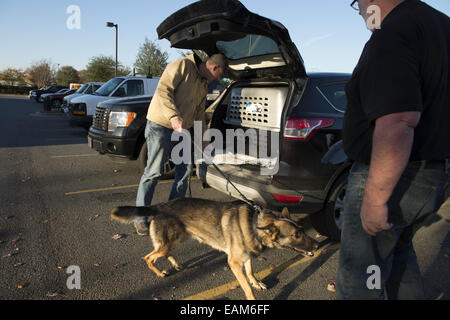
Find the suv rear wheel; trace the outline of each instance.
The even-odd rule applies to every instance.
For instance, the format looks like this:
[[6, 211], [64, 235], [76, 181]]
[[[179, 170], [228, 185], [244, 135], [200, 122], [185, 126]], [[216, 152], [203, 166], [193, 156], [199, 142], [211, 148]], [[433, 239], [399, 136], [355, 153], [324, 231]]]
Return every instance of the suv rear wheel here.
[[[147, 164], [148, 154], [148, 149], [146, 141], [145, 140], [141, 147], [138, 158], [140, 172], [143, 173], [145, 169]], [[169, 160], [164, 164], [163, 169], [163, 174], [162, 178], [165, 179], [173, 178], [175, 174], [175, 165]]]
[[314, 228], [321, 234], [335, 241], [340, 241], [344, 215], [344, 206], [348, 175], [348, 171], [339, 177], [335, 182], [332, 187], [324, 207], [321, 211], [311, 216], [311, 222]]

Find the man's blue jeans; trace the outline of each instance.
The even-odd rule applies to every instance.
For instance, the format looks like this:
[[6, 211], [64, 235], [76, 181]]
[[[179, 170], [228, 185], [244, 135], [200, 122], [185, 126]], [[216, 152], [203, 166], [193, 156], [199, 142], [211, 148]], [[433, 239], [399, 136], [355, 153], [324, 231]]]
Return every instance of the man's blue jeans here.
[[[425, 299], [423, 283], [412, 242], [412, 238], [425, 219], [437, 211], [444, 200], [443, 193], [449, 177], [445, 170], [425, 169], [415, 164], [409, 164], [395, 189], [388, 204], [389, 212], [389, 221], [395, 225], [391, 230], [379, 232], [374, 238], [366, 233], [361, 225], [360, 212], [369, 166], [355, 162], [352, 168], [346, 194], [338, 274], [336, 281], [337, 299], [385, 299], [386, 295], [388, 299]], [[379, 289], [373, 288], [371, 276], [377, 274], [368, 267], [375, 266], [380, 270]]]
[[[171, 136], [174, 131], [151, 121], [147, 121], [145, 132], [145, 136], [148, 148], [148, 156], [147, 165], [141, 178], [139, 185], [136, 202], [136, 206], [150, 206], [151, 204], [155, 188], [159, 179], [163, 173], [163, 166], [169, 159], [173, 148], [177, 142], [171, 142]], [[169, 200], [185, 197], [188, 185], [189, 178], [192, 173], [193, 167], [193, 163], [185, 164], [175, 165], [175, 176], [171, 191], [169, 196]], [[136, 222], [146, 221], [146, 218], [136, 219]]]

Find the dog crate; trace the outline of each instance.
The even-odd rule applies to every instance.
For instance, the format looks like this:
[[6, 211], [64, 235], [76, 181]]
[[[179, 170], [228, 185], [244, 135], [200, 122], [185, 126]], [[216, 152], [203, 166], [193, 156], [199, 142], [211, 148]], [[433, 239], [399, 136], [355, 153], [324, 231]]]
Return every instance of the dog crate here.
[[271, 88], [264, 87], [248, 87], [244, 88], [236, 88], [232, 89], [224, 123], [235, 126], [240, 126], [250, 128], [255, 128], [280, 132], [281, 124], [281, 118], [288, 92], [288, 87], [282, 87]]

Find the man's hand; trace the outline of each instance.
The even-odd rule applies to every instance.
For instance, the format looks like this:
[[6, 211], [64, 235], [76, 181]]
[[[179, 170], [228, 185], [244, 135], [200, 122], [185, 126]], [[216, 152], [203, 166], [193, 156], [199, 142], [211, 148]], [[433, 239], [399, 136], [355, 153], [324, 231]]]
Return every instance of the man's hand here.
[[183, 122], [180, 118], [176, 117], [175, 117], [171, 119], [170, 120], [171, 124], [174, 131], [176, 131], [181, 132], [183, 128], [182, 129]]
[[388, 222], [388, 209], [386, 204], [382, 205], [377, 205], [371, 204], [367, 199], [363, 199], [360, 215], [363, 229], [371, 236], [375, 236], [378, 232], [391, 229], [394, 226]]

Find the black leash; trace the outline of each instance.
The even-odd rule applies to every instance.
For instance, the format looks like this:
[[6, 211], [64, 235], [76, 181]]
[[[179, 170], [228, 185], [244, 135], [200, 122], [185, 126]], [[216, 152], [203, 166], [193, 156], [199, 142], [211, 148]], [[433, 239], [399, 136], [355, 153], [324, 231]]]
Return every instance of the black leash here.
[[[255, 211], [257, 213], [263, 212], [261, 211], [264, 209], [253, 201], [248, 199], [232, 182], [223, 172], [212, 160], [211, 163], [213, 166], [226, 180], [238, 193], [241, 197], [243, 201], [250, 205]], [[203, 152], [201, 148], [196, 145], [194, 141], [193, 142], [194, 147], [198, 149], [203, 155]]]

